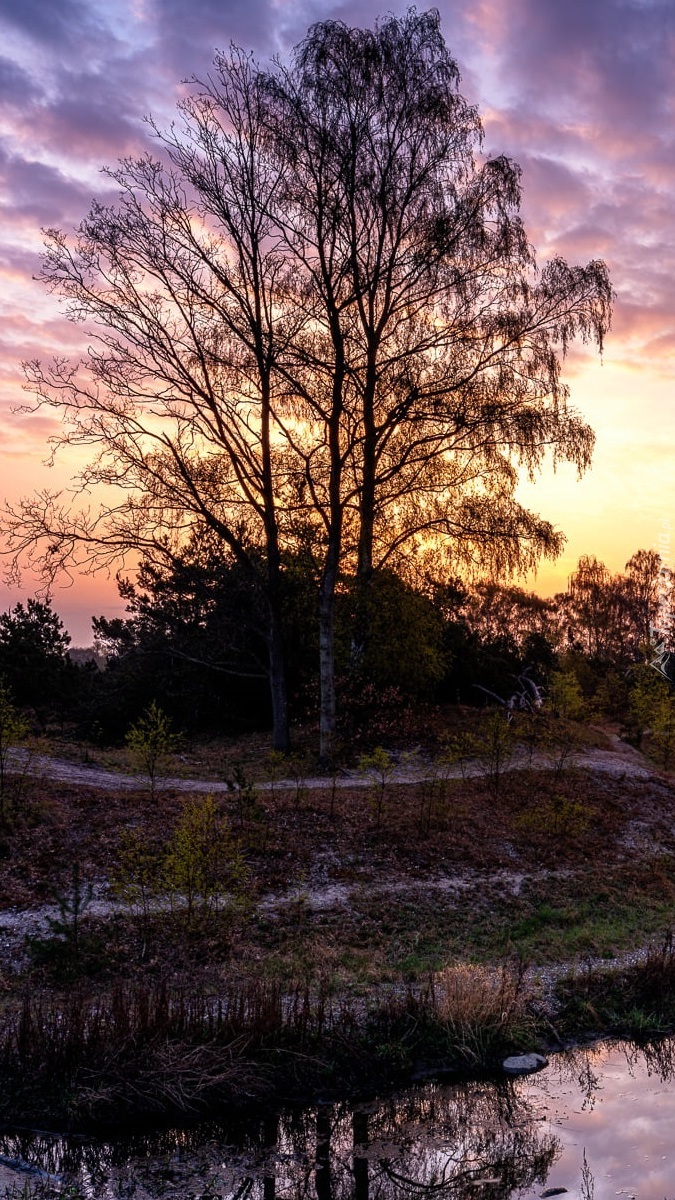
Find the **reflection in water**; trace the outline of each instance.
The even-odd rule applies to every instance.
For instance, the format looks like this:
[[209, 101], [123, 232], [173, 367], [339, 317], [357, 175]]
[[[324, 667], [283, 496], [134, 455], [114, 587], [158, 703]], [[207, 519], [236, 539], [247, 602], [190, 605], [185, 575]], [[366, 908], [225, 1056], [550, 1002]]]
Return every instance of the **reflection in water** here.
[[8, 1133], [0, 1138], [0, 1154], [37, 1163], [51, 1174], [78, 1179], [86, 1194], [99, 1200], [118, 1196], [152, 1198], [190, 1195], [257, 1200], [393, 1200], [400, 1197], [438, 1197], [489, 1196], [491, 1200], [500, 1200], [544, 1182], [556, 1154], [556, 1137], [536, 1124], [528, 1099], [509, 1083], [500, 1088], [477, 1083], [455, 1088], [428, 1086], [367, 1105], [325, 1104], [306, 1111], [295, 1110], [249, 1121], [247, 1127], [209, 1125], [108, 1141], [80, 1137], [64, 1139], [36, 1134]]
[[241, 1123], [207, 1124], [109, 1140], [11, 1132], [0, 1136], [0, 1155], [32, 1163], [53, 1175], [76, 1180], [92, 1200], [155, 1200], [195, 1196], [207, 1200], [410, 1200], [531, 1200], [545, 1189], [563, 1189], [581, 1200], [609, 1200], [617, 1195], [652, 1200], [675, 1197], [675, 1153], [671, 1148], [675, 1106], [675, 1089], [670, 1089], [675, 1067], [675, 1042], [641, 1051], [631, 1047], [593, 1047], [556, 1057], [543, 1074], [497, 1086], [478, 1083], [452, 1087], [430, 1085], [368, 1104], [324, 1103], [310, 1109], [261, 1114]]

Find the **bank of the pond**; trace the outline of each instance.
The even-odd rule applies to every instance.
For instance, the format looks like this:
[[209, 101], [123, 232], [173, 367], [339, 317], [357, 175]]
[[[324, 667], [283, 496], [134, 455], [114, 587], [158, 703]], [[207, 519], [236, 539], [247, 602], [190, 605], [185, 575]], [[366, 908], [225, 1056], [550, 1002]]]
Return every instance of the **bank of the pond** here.
[[221, 993], [121, 983], [97, 995], [78, 988], [65, 995], [26, 996], [20, 1008], [7, 1007], [0, 1028], [0, 1121], [69, 1130], [219, 1114], [247, 1106], [334, 1100], [378, 1092], [435, 1076], [475, 1077], [498, 1072], [505, 1054], [555, 1050], [610, 1035], [636, 1039], [657, 1037], [675, 1031], [675, 956], [671, 938], [637, 962], [615, 969], [584, 967], [561, 977], [546, 1000], [531, 984], [522, 966], [508, 964], [497, 971], [464, 964], [437, 973], [426, 985], [379, 989], [359, 998], [336, 996], [306, 985], [289, 992], [277, 984], [259, 983]]

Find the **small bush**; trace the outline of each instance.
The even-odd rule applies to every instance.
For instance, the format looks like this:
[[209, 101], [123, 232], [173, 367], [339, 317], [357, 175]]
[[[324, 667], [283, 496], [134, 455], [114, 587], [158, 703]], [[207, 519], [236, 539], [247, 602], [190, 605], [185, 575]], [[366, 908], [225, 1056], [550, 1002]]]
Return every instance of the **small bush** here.
[[507, 713], [502, 710], [491, 710], [486, 717], [479, 734], [480, 753], [485, 764], [488, 778], [495, 796], [499, 794], [503, 773], [510, 763], [515, 747], [515, 732]]
[[180, 739], [178, 735], [171, 731], [171, 720], [153, 700], [135, 724], [130, 727], [125, 740], [135, 770], [146, 775], [149, 781], [151, 796], [155, 798], [157, 777], [168, 756], [177, 749]]
[[161, 882], [161, 857], [144, 835], [136, 830], [123, 830], [120, 837], [120, 847], [118, 861], [113, 870], [111, 882], [113, 894], [125, 904], [139, 925], [143, 941], [143, 951], [141, 957], [144, 957], [149, 927], [149, 920], [152, 904]]
[[523, 985], [523, 969], [504, 968], [498, 973], [478, 965], [460, 963], [445, 968], [434, 975], [431, 984], [431, 1003], [433, 1013], [464, 1061], [475, 1064], [483, 1063], [493, 1055], [496, 1047], [518, 1038], [529, 1040], [533, 1034], [533, 1022], [527, 1011]]
[[570, 720], [581, 720], [585, 714], [586, 706], [582, 691], [576, 674], [571, 670], [553, 671], [550, 677], [548, 686], [547, 705], [554, 717], [563, 718]]
[[395, 764], [390, 755], [384, 748], [378, 746], [370, 753], [361, 756], [358, 765], [360, 771], [364, 773], [370, 782], [370, 802], [376, 826], [376, 831], [380, 830], [382, 819], [385, 809], [387, 788], [395, 770]]
[[10, 807], [9, 803], [10, 795], [9, 778], [10, 756], [13, 749], [25, 739], [29, 731], [28, 723], [13, 704], [10, 690], [0, 677], [0, 825], [6, 825], [9, 815]]
[[227, 821], [219, 812], [214, 798], [209, 795], [187, 798], [181, 816], [166, 849], [162, 870], [162, 878], [171, 898], [179, 901], [186, 926], [191, 930], [204, 923], [217, 911], [232, 918], [244, 910], [248, 893], [248, 872], [239, 844], [233, 836]]
[[519, 814], [515, 821], [516, 826], [524, 835], [536, 835], [548, 837], [557, 841], [562, 838], [579, 838], [587, 832], [591, 824], [591, 813], [581, 802], [567, 797], [559, 793], [554, 793], [552, 797], [542, 798], [536, 805]]

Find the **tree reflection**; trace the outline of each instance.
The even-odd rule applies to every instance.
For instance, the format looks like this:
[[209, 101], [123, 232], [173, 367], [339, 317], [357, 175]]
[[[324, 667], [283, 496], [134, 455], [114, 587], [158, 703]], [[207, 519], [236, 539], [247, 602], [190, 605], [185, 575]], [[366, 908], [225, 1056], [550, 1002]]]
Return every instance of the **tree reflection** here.
[[213, 1198], [274, 1200], [398, 1200], [403, 1196], [424, 1198], [477, 1196], [476, 1185], [490, 1181], [489, 1200], [502, 1200], [545, 1181], [558, 1149], [557, 1140], [538, 1126], [531, 1105], [516, 1087], [471, 1084], [449, 1088], [431, 1085], [367, 1105], [325, 1104], [308, 1110], [261, 1116], [243, 1127], [204, 1125], [104, 1142], [87, 1138], [69, 1139], [23, 1133], [5, 1134], [0, 1140], [0, 1154], [34, 1163], [53, 1174], [82, 1181], [97, 1200], [111, 1200], [119, 1195], [157, 1198], [176, 1193], [177, 1186]]
[[[510, 1087], [498, 1089], [473, 1085], [463, 1088], [423, 1090], [379, 1106], [368, 1118], [368, 1141], [361, 1132], [354, 1160], [355, 1185], [359, 1168], [361, 1190], [353, 1194], [373, 1200], [406, 1196], [420, 1197], [476, 1195], [476, 1183], [491, 1181], [490, 1197], [507, 1197], [517, 1191], [545, 1181], [558, 1149], [555, 1137], [540, 1134], [534, 1125], [531, 1107]], [[347, 1180], [341, 1195], [345, 1198], [350, 1194]], [[367, 1168], [368, 1189], [362, 1180]]]
[[628, 1063], [632, 1064], [640, 1060], [644, 1061], [649, 1075], [655, 1075], [664, 1083], [671, 1082], [675, 1076], [675, 1038], [665, 1038], [655, 1042], [637, 1044], [633, 1043], [626, 1043], [624, 1047]]

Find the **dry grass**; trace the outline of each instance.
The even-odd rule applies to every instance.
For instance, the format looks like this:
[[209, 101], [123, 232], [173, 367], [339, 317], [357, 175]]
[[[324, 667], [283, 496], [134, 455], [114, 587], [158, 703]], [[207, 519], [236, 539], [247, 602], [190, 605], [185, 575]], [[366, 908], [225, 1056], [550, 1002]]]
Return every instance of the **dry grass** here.
[[361, 1089], [405, 1080], [422, 1060], [456, 1068], [493, 1066], [501, 1053], [536, 1039], [535, 1025], [527, 1018], [522, 971], [506, 966], [496, 974], [460, 966], [441, 972], [425, 988], [390, 990], [363, 1003], [330, 997], [324, 989], [303, 984], [285, 988], [259, 980], [223, 988], [216, 994], [193, 987], [178, 990], [162, 982], [154, 987], [117, 983], [111, 990], [94, 995], [75, 990], [66, 995], [26, 996], [20, 1008], [7, 1008], [0, 1024], [0, 1116], [14, 1120], [70, 1122], [74, 1126], [122, 1121], [129, 1118], [195, 1114], [222, 1106], [315, 1092], [330, 1087]]
[[498, 971], [474, 964], [459, 963], [448, 966], [433, 976], [430, 987], [430, 998], [435, 1018], [446, 1032], [451, 1042], [461, 1050], [462, 1059], [474, 1065], [481, 1065], [490, 1057], [491, 1049], [519, 1039], [522, 1044], [530, 1044], [536, 1035], [535, 1024], [529, 1011], [524, 987], [522, 964], [512, 967], [504, 966]]
[[243, 987], [222, 988], [217, 995], [197, 988], [174, 989], [164, 981], [154, 986], [117, 984], [109, 991], [93, 995], [77, 989], [66, 995], [27, 995], [19, 1009], [8, 1007], [0, 1025], [0, 1112], [15, 1119], [65, 1117], [75, 1121], [112, 1119], [130, 1113], [152, 1116], [195, 1113], [215, 1104], [249, 1101], [266, 1092], [270, 1084], [259, 1054], [265, 1048], [288, 1044], [299, 1049], [322, 1036], [328, 1019], [325, 998], [298, 987], [291, 993], [258, 981]]

